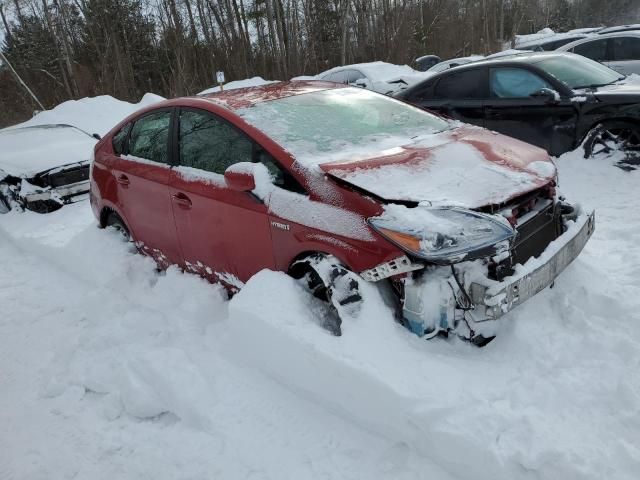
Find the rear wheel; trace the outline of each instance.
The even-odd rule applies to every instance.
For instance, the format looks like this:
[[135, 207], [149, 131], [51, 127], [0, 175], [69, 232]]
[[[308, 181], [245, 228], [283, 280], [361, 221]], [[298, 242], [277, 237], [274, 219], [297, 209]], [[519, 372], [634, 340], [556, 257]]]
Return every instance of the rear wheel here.
[[131, 242], [132, 238], [128, 228], [124, 222], [116, 212], [112, 212], [108, 215], [106, 223], [106, 227], [111, 227], [115, 229], [122, 237], [123, 241], [127, 242]]
[[292, 277], [298, 279], [301, 285], [315, 298], [321, 301], [324, 307], [319, 313], [321, 325], [336, 336], [342, 336], [342, 323], [346, 318], [357, 314], [361, 306], [362, 298], [359, 288], [358, 276], [345, 267], [334, 257], [327, 255], [315, 254], [294, 263], [290, 271]]
[[585, 158], [605, 158], [617, 152], [621, 152], [624, 156], [623, 162], [627, 163], [636, 164], [640, 161], [640, 124], [637, 124], [625, 121], [609, 121], [598, 125], [591, 130], [587, 135], [584, 144], [584, 154]]

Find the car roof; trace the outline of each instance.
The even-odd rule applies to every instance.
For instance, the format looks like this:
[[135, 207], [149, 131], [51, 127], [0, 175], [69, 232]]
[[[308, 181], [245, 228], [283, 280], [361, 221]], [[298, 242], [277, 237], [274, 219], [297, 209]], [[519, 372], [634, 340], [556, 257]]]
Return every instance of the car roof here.
[[640, 30], [640, 24], [630, 24], [628, 25], [624, 25], [604, 28], [597, 33], [600, 35], [602, 35], [610, 33], [622, 32], [627, 31]]
[[558, 48], [557, 51], [565, 51], [570, 49], [576, 46], [593, 41], [601, 40], [609, 38], [634, 37], [640, 37], [640, 31], [630, 30], [622, 31], [594, 36], [592, 36], [566, 44]]
[[[455, 67], [457, 72], [467, 69], [474, 68], [478, 66], [495, 65], [500, 65], [506, 63], [522, 63], [533, 64], [546, 58], [566, 57], [568, 55], [575, 55], [568, 52], [551, 51], [537, 52], [524, 51], [518, 53], [480, 60]], [[440, 75], [454, 70], [453, 68], [439, 73], [436, 75]]]
[[233, 110], [251, 106], [260, 103], [318, 91], [341, 88], [346, 88], [346, 85], [323, 81], [311, 80], [302, 80], [298, 81], [290, 81], [244, 88], [240, 88], [202, 95], [197, 98], [211, 102]]
[[584, 38], [590, 35], [586, 33], [555, 33], [553, 34], [540, 34], [541, 36], [534, 39], [517, 42], [515, 48], [520, 49], [524, 49], [532, 47], [544, 45], [555, 42], [560, 40], [567, 39], [575, 38], [576, 40]]

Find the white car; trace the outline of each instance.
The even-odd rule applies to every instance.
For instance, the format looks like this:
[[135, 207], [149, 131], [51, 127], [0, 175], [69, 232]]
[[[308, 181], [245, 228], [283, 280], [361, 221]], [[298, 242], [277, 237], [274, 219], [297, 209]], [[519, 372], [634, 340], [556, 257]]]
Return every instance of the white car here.
[[567, 51], [578, 54], [599, 62], [625, 75], [634, 74], [640, 74], [640, 31], [636, 30], [629, 30], [614, 33], [600, 34], [594, 37], [590, 37], [564, 45], [556, 50], [563, 51]]
[[27, 209], [41, 213], [48, 213], [58, 209], [63, 205], [88, 197], [90, 160], [98, 137], [70, 125], [53, 124], [14, 128], [0, 130], [0, 213], [6, 213], [14, 208]]
[[329, 81], [337, 83], [341, 83], [364, 88], [385, 94], [392, 94], [404, 89], [413, 84], [423, 80], [429, 75], [427, 72], [420, 72], [406, 65], [398, 65], [378, 61], [374, 62], [357, 64], [336, 67], [319, 74], [314, 78], [320, 80]]
[[458, 66], [477, 61], [484, 59], [484, 57], [480, 55], [474, 55], [472, 56], [455, 58], [453, 59], [443, 61], [438, 63], [426, 71], [430, 73], [436, 73], [444, 71]]

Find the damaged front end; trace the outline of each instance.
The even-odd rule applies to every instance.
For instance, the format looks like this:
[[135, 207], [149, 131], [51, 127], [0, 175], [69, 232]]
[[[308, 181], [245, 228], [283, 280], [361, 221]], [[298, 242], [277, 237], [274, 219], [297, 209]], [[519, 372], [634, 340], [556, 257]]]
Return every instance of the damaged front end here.
[[26, 209], [40, 213], [50, 213], [60, 208], [64, 205], [87, 199], [89, 190], [89, 161], [84, 161], [61, 166], [47, 170], [26, 178], [8, 175], [0, 175], [0, 200], [7, 210], [13, 208]]
[[[496, 335], [497, 319], [552, 284], [556, 278], [581, 252], [595, 229], [594, 213], [585, 213], [557, 198], [553, 189], [520, 198], [501, 208], [483, 212], [452, 208], [420, 206], [410, 208], [388, 204], [383, 215], [370, 220], [371, 225], [381, 234], [407, 252], [408, 256], [389, 277], [401, 299], [403, 323], [415, 334], [429, 338], [442, 334], [452, 333], [481, 345]], [[371, 270], [361, 274], [367, 280], [374, 280]]]

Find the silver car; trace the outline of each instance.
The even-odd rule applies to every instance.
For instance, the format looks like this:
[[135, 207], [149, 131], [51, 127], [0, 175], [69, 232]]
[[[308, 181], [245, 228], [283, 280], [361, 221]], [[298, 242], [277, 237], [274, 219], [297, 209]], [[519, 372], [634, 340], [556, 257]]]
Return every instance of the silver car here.
[[564, 45], [557, 49], [559, 51], [569, 51], [589, 58], [597, 61], [625, 75], [634, 74], [640, 74], [640, 31], [636, 30], [629, 30], [620, 32], [604, 34], [600, 34], [580, 40]]

